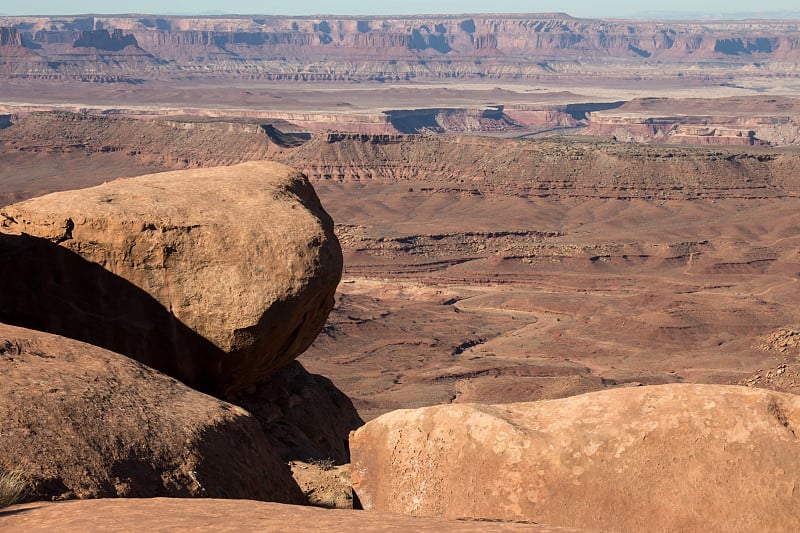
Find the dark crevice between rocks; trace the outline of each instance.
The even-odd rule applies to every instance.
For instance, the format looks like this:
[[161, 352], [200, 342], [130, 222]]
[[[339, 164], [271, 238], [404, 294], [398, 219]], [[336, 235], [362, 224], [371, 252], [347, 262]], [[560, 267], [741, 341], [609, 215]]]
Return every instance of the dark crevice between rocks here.
[[326, 377], [309, 373], [299, 362], [294, 361], [266, 378], [248, 391], [228, 396], [224, 399], [249, 411], [259, 422], [277, 453], [285, 460], [297, 460], [302, 461], [331, 459], [337, 465], [348, 463], [350, 459], [348, 436], [350, 432], [362, 426], [364, 422], [358, 414], [351, 400]]

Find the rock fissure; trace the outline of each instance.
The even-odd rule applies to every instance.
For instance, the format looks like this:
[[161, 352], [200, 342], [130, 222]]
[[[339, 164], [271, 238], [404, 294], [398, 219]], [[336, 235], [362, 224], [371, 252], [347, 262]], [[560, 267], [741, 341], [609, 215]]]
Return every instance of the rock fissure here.
[[795, 430], [792, 426], [789, 419], [780, 405], [777, 399], [772, 398], [767, 405], [767, 412], [778, 421], [778, 423], [789, 431], [793, 436], [797, 437]]

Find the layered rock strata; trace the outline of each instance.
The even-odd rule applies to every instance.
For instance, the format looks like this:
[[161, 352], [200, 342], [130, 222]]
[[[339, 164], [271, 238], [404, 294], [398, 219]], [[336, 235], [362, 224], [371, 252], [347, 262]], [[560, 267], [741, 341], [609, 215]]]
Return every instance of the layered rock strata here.
[[[800, 54], [800, 28], [795, 21], [635, 21], [580, 19], [557, 13], [522, 15], [443, 15], [384, 17], [276, 17], [272, 16], [160, 17], [143, 15], [68, 17], [0, 17], [0, 26], [20, 33], [19, 48], [32, 52], [33, 58], [25, 64], [0, 64], [0, 70], [16, 77], [49, 78], [78, 78], [90, 81], [132, 81], [168, 75], [187, 76], [229, 76], [294, 81], [377, 80], [383, 81], [440, 78], [501, 78], [512, 79], [595, 74], [633, 76], [723, 76], [733, 68], [747, 67], [756, 74], [769, 76], [782, 71], [797, 71]], [[699, 74], [695, 66], [701, 60], [705, 69]]]
[[363, 421], [359, 416], [350, 399], [327, 378], [307, 372], [299, 362], [293, 361], [254, 387], [227, 398], [230, 402], [247, 410], [260, 422], [272, 446], [281, 457], [287, 460], [302, 460], [330, 461], [336, 464], [348, 463], [350, 459], [348, 440], [350, 432], [363, 425]]

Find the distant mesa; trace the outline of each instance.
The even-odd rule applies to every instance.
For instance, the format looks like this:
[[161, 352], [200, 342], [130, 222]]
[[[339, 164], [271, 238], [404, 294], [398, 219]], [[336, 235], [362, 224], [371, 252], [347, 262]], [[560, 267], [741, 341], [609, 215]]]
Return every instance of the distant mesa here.
[[[68, 48], [121, 54], [139, 49], [146, 60], [138, 56], [110, 61], [95, 57], [69, 58], [73, 72], [37, 61], [13, 66], [14, 76], [42, 77], [57, 71], [60, 78], [78, 75], [90, 69], [98, 75], [119, 75], [135, 69], [139, 76], [157, 78], [168, 74], [219, 75], [281, 81], [336, 81], [442, 79], [535, 79], [543, 77], [572, 77], [588, 69], [599, 74], [662, 77], [726, 77], [733, 69], [750, 68], [754, 75], [770, 76], [777, 67], [795, 73], [800, 67], [800, 25], [795, 21], [761, 21], [756, 28], [749, 22], [628, 21], [577, 19], [562, 13], [530, 15], [488, 14], [467, 18], [443, 15], [403, 17], [320, 18], [308, 17], [250, 17], [238, 16], [190, 18], [175, 16], [18, 17], [0, 17], [0, 25], [6, 28], [0, 36], [0, 43], [34, 49], [48, 62], [63, 61]], [[7, 48], [0, 53], [0, 72], [10, 70], [10, 54]], [[713, 72], [695, 70], [702, 60], [715, 63]], [[199, 61], [209, 67], [207, 72], [195, 69]]]

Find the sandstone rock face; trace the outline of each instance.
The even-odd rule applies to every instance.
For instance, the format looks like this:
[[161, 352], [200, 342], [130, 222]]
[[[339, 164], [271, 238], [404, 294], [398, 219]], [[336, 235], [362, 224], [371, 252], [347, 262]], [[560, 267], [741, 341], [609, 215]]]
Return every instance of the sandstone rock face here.
[[370, 422], [351, 436], [354, 487], [365, 509], [447, 517], [474, 517], [533, 521], [557, 525], [621, 531], [797, 531], [800, 526], [800, 466], [796, 459], [799, 453], [800, 397], [744, 387], [704, 385], [666, 385], [603, 391], [560, 400], [501, 405], [452, 405], [391, 412]]
[[163, 531], [211, 531], [220, 533], [260, 532], [264, 531], [294, 533], [300, 530], [320, 532], [387, 532], [406, 531], [440, 533], [458, 532], [471, 533], [477, 531], [489, 533], [522, 531], [533, 533], [553, 533], [579, 530], [539, 525], [465, 521], [410, 517], [384, 513], [366, 513], [362, 511], [329, 510], [242, 500], [186, 499], [153, 498], [149, 499], [108, 499], [17, 505], [0, 514], [0, 532], [47, 532], [58, 531], [62, 533], [101, 531], [108, 533], [121, 533]]
[[[333, 224], [303, 174], [277, 163], [253, 162], [234, 166], [163, 173], [113, 181], [94, 188], [51, 194], [0, 209], [0, 246], [5, 246], [0, 318], [21, 325], [73, 337], [128, 355], [198, 388], [224, 395], [243, 389], [290, 362], [310, 345], [326, 320], [342, 270], [341, 250], [333, 232]], [[39, 296], [44, 292], [52, 295], [45, 301]]]
[[287, 465], [273, 452], [257, 421], [242, 409], [202, 394], [129, 358], [70, 339], [0, 324], [0, 374], [4, 380], [0, 392], [0, 469], [20, 471], [29, 483], [31, 499], [52, 499], [115, 497], [196, 496], [269, 500], [292, 503], [302, 501], [302, 494], [292, 479]]
[[22, 43], [19, 35], [15, 28], [11, 27], [0, 27], [0, 46], [18, 46], [22, 45]]

